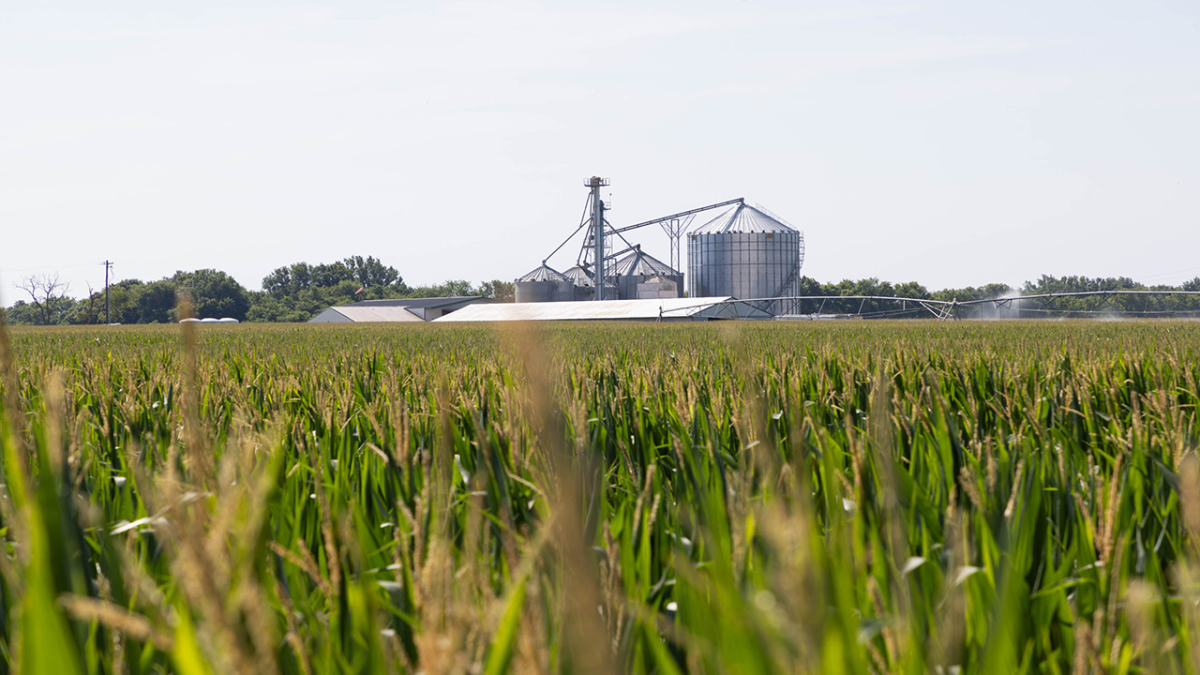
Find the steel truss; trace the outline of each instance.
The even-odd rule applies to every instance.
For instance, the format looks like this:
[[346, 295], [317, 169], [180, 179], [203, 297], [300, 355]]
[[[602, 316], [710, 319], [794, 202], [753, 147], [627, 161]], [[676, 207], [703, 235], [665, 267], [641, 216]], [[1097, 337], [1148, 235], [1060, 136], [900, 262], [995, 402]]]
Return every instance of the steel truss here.
[[[809, 296], [785, 296], [729, 300], [725, 302], [745, 302], [777, 317], [789, 317], [801, 319], [836, 318], [896, 318], [929, 315], [940, 321], [960, 319], [960, 310], [991, 304], [996, 309], [1011, 307], [1018, 308], [1018, 314], [1031, 313], [1041, 314], [1056, 313], [1147, 316], [1194, 315], [1200, 314], [1200, 309], [1166, 310], [1127, 310], [1112, 304], [1111, 298], [1123, 296], [1141, 296], [1151, 298], [1166, 296], [1200, 296], [1200, 291], [1166, 290], [1110, 290], [1102, 291], [1052, 293], [964, 301], [867, 295]], [[1102, 297], [1109, 310], [1053, 309], [1052, 304], [1059, 298]], [[858, 307], [853, 311], [841, 311], [827, 315], [824, 310], [831, 302], [837, 308], [846, 301], [859, 301]], [[893, 309], [864, 311], [868, 301], [896, 303]], [[1034, 308], [1022, 307], [1021, 303], [1036, 300], [1042, 305]]]

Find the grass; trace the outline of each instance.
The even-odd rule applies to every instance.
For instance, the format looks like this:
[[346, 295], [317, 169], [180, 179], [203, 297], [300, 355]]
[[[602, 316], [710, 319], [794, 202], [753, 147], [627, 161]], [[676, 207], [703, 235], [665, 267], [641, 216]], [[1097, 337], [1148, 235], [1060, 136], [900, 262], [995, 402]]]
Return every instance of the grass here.
[[0, 426], [5, 480], [0, 512], [7, 553], [0, 556], [0, 668], [25, 673], [816, 673], [1200, 673], [1196, 565], [1200, 532], [1200, 465], [1196, 462], [1200, 324], [1184, 322], [740, 324], [612, 324], [498, 328], [479, 326], [228, 326], [9, 330], [1, 357], [6, 414]]

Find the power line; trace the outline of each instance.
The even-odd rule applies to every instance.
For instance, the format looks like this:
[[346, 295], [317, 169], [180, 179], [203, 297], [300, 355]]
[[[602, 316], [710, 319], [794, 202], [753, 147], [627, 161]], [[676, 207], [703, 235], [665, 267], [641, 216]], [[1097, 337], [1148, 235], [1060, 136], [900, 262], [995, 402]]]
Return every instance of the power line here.
[[1163, 272], [1142, 277], [1144, 279], [1154, 279], [1171, 276], [1172, 275], [1190, 272], [1200, 270], [1200, 266], [1196, 267], [1191, 267], [1173, 271]]
[[29, 271], [41, 271], [50, 270], [69, 269], [85, 267], [92, 267], [95, 263], [78, 263], [80, 264], [60, 265], [55, 265], [31, 267], [0, 269], [0, 273], [5, 273]]

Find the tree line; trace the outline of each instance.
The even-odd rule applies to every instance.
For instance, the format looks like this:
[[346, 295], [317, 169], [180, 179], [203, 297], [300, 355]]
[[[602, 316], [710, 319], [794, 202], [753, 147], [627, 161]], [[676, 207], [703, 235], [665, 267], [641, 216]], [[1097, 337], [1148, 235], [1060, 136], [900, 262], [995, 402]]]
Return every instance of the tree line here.
[[[474, 284], [460, 279], [427, 286], [408, 286], [396, 269], [373, 257], [352, 256], [336, 262], [312, 265], [301, 262], [275, 269], [262, 280], [262, 291], [249, 291], [226, 273], [211, 269], [181, 272], [157, 281], [123, 280], [109, 287], [110, 322], [126, 324], [171, 323], [179, 321], [177, 297], [184, 292], [190, 297], [197, 318], [230, 318], [253, 322], [304, 322], [328, 307], [369, 300], [477, 295], [508, 303], [514, 300], [514, 283], [496, 280]], [[966, 302], [1024, 295], [1121, 290], [1200, 291], [1200, 276], [1178, 286], [1141, 284], [1127, 277], [1098, 278], [1042, 275], [1037, 281], [1026, 281], [1019, 290], [1002, 283], [931, 291], [918, 282], [892, 283], [873, 278], [826, 283], [802, 276], [798, 292], [804, 296], [872, 296]], [[64, 325], [105, 323], [105, 292], [97, 290], [78, 300], [67, 295], [68, 289], [53, 276], [33, 276], [16, 285], [27, 297], [4, 310], [4, 321], [10, 325]], [[1022, 303], [1022, 316], [1084, 316], [1106, 311], [1150, 315], [1200, 311], [1200, 296], [1126, 297], [1059, 298], [1050, 301]], [[805, 302], [800, 312], [889, 314], [897, 310], [895, 301], [871, 300]], [[959, 316], [987, 316], [996, 309], [989, 304], [964, 309]], [[923, 316], [917, 308], [903, 316]]]
[[409, 287], [396, 270], [373, 257], [352, 256], [340, 261], [313, 265], [301, 262], [275, 269], [262, 280], [262, 291], [249, 291], [225, 272], [212, 269], [181, 272], [150, 283], [130, 278], [111, 285], [108, 292], [108, 317], [104, 290], [91, 291], [82, 300], [68, 296], [69, 288], [54, 275], [29, 276], [15, 287], [26, 296], [4, 310], [4, 321], [10, 325], [81, 325], [106, 323], [137, 324], [172, 323], [179, 321], [178, 297], [185, 292], [191, 300], [196, 318], [228, 318], [253, 322], [305, 322], [327, 307], [369, 300], [476, 295], [510, 303], [514, 297], [513, 283], [496, 280], [484, 282], [477, 286], [466, 280], [449, 280], [440, 284]]

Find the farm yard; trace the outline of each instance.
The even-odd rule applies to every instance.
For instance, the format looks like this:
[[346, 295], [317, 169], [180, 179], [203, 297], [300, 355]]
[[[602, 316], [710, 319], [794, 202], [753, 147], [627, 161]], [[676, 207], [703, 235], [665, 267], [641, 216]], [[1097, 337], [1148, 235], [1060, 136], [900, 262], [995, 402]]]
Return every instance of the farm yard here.
[[546, 325], [541, 327], [302, 325], [11, 329], [3, 336], [3, 554], [0, 563], [0, 669], [24, 673], [690, 673], [1200, 673], [1200, 426], [1200, 322], [864, 322]]

